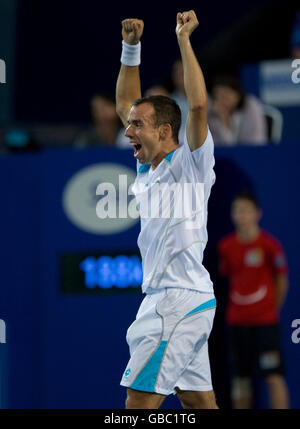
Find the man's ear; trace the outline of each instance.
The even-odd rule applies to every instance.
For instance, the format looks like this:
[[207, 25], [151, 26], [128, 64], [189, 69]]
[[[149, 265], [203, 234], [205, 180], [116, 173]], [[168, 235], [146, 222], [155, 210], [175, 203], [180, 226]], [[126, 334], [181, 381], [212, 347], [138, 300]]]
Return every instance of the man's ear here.
[[171, 138], [172, 134], [172, 128], [170, 124], [169, 123], [165, 123], [165, 124], [160, 125], [159, 136], [160, 140], [166, 140], [170, 138]]

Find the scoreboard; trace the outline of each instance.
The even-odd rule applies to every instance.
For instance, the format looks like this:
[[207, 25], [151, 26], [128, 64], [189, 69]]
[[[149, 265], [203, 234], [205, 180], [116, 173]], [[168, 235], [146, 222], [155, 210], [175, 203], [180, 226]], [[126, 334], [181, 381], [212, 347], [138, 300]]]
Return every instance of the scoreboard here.
[[74, 253], [62, 254], [60, 258], [61, 285], [60, 286], [61, 292], [68, 294], [87, 294], [110, 293], [129, 293], [140, 292], [140, 287], [142, 283], [142, 264], [140, 254], [130, 252], [114, 253], [99, 253], [91, 252], [89, 253]]

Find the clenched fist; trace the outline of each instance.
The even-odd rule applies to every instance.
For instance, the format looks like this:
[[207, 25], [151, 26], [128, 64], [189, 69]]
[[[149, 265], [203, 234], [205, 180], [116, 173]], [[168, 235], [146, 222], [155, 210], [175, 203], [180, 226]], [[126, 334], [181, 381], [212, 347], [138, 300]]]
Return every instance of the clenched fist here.
[[197, 17], [194, 11], [190, 10], [182, 13], [179, 12], [177, 15], [177, 22], [176, 31], [177, 37], [183, 36], [185, 35], [189, 37], [191, 34], [199, 24]]
[[138, 44], [142, 35], [144, 27], [144, 23], [142, 20], [136, 19], [126, 19], [122, 21], [122, 36], [124, 41], [128, 44], [133, 45]]

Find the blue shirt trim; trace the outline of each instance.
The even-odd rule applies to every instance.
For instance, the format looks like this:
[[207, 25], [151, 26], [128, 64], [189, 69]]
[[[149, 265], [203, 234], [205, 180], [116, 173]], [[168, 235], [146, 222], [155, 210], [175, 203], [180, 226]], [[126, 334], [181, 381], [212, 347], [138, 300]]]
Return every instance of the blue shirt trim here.
[[175, 149], [172, 151], [167, 155], [166, 155], [165, 159], [169, 162], [171, 162], [171, 160], [176, 149]]
[[147, 165], [142, 164], [139, 168], [138, 172], [140, 173], [144, 173], [148, 172], [151, 166], [151, 164], [145, 164]]
[[[142, 164], [139, 168], [138, 173], [144, 173], [148, 172], [151, 166], [151, 164]], [[165, 157], [165, 159], [169, 162], [171, 162], [171, 160], [176, 149], [175, 149], [169, 153]]]

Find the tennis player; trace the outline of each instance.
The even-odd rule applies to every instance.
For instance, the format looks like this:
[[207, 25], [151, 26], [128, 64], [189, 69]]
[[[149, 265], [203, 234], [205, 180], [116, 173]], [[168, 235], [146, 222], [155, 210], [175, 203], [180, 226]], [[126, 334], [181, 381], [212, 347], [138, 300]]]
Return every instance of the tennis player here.
[[[207, 94], [203, 75], [191, 45], [190, 36], [198, 25], [196, 14], [193, 10], [177, 14], [176, 32], [184, 69], [184, 82], [189, 108], [184, 144], [178, 145], [178, 134], [181, 122], [181, 112], [175, 101], [165, 96], [153, 96], [142, 98], [139, 71], [141, 44], [144, 22], [138, 19], [127, 19], [122, 22], [123, 44], [120, 69], [116, 89], [117, 111], [126, 129], [125, 133], [134, 149], [134, 156], [137, 160], [137, 175], [133, 188], [140, 213], [141, 229], [138, 239], [143, 265], [143, 278], [142, 291], [146, 294], [134, 321], [127, 331], [127, 340], [130, 350], [130, 358], [120, 384], [127, 387], [126, 408], [159, 408], [167, 394], [176, 393], [184, 408], [217, 408], [212, 385], [208, 349], [208, 340], [213, 324], [216, 302], [210, 276], [202, 264], [203, 254], [207, 241], [207, 205], [212, 185], [215, 181], [213, 140], [207, 124]], [[155, 196], [155, 187], [165, 183], [165, 192], [175, 184], [184, 189], [184, 185], [189, 185], [183, 204], [173, 192], [170, 205], [174, 212], [183, 205], [190, 206], [180, 217], [157, 215], [159, 210], [149, 215], [149, 198]], [[191, 201], [191, 194], [198, 196], [201, 202], [195, 209]], [[156, 208], [160, 209], [166, 194], [163, 193]]]

